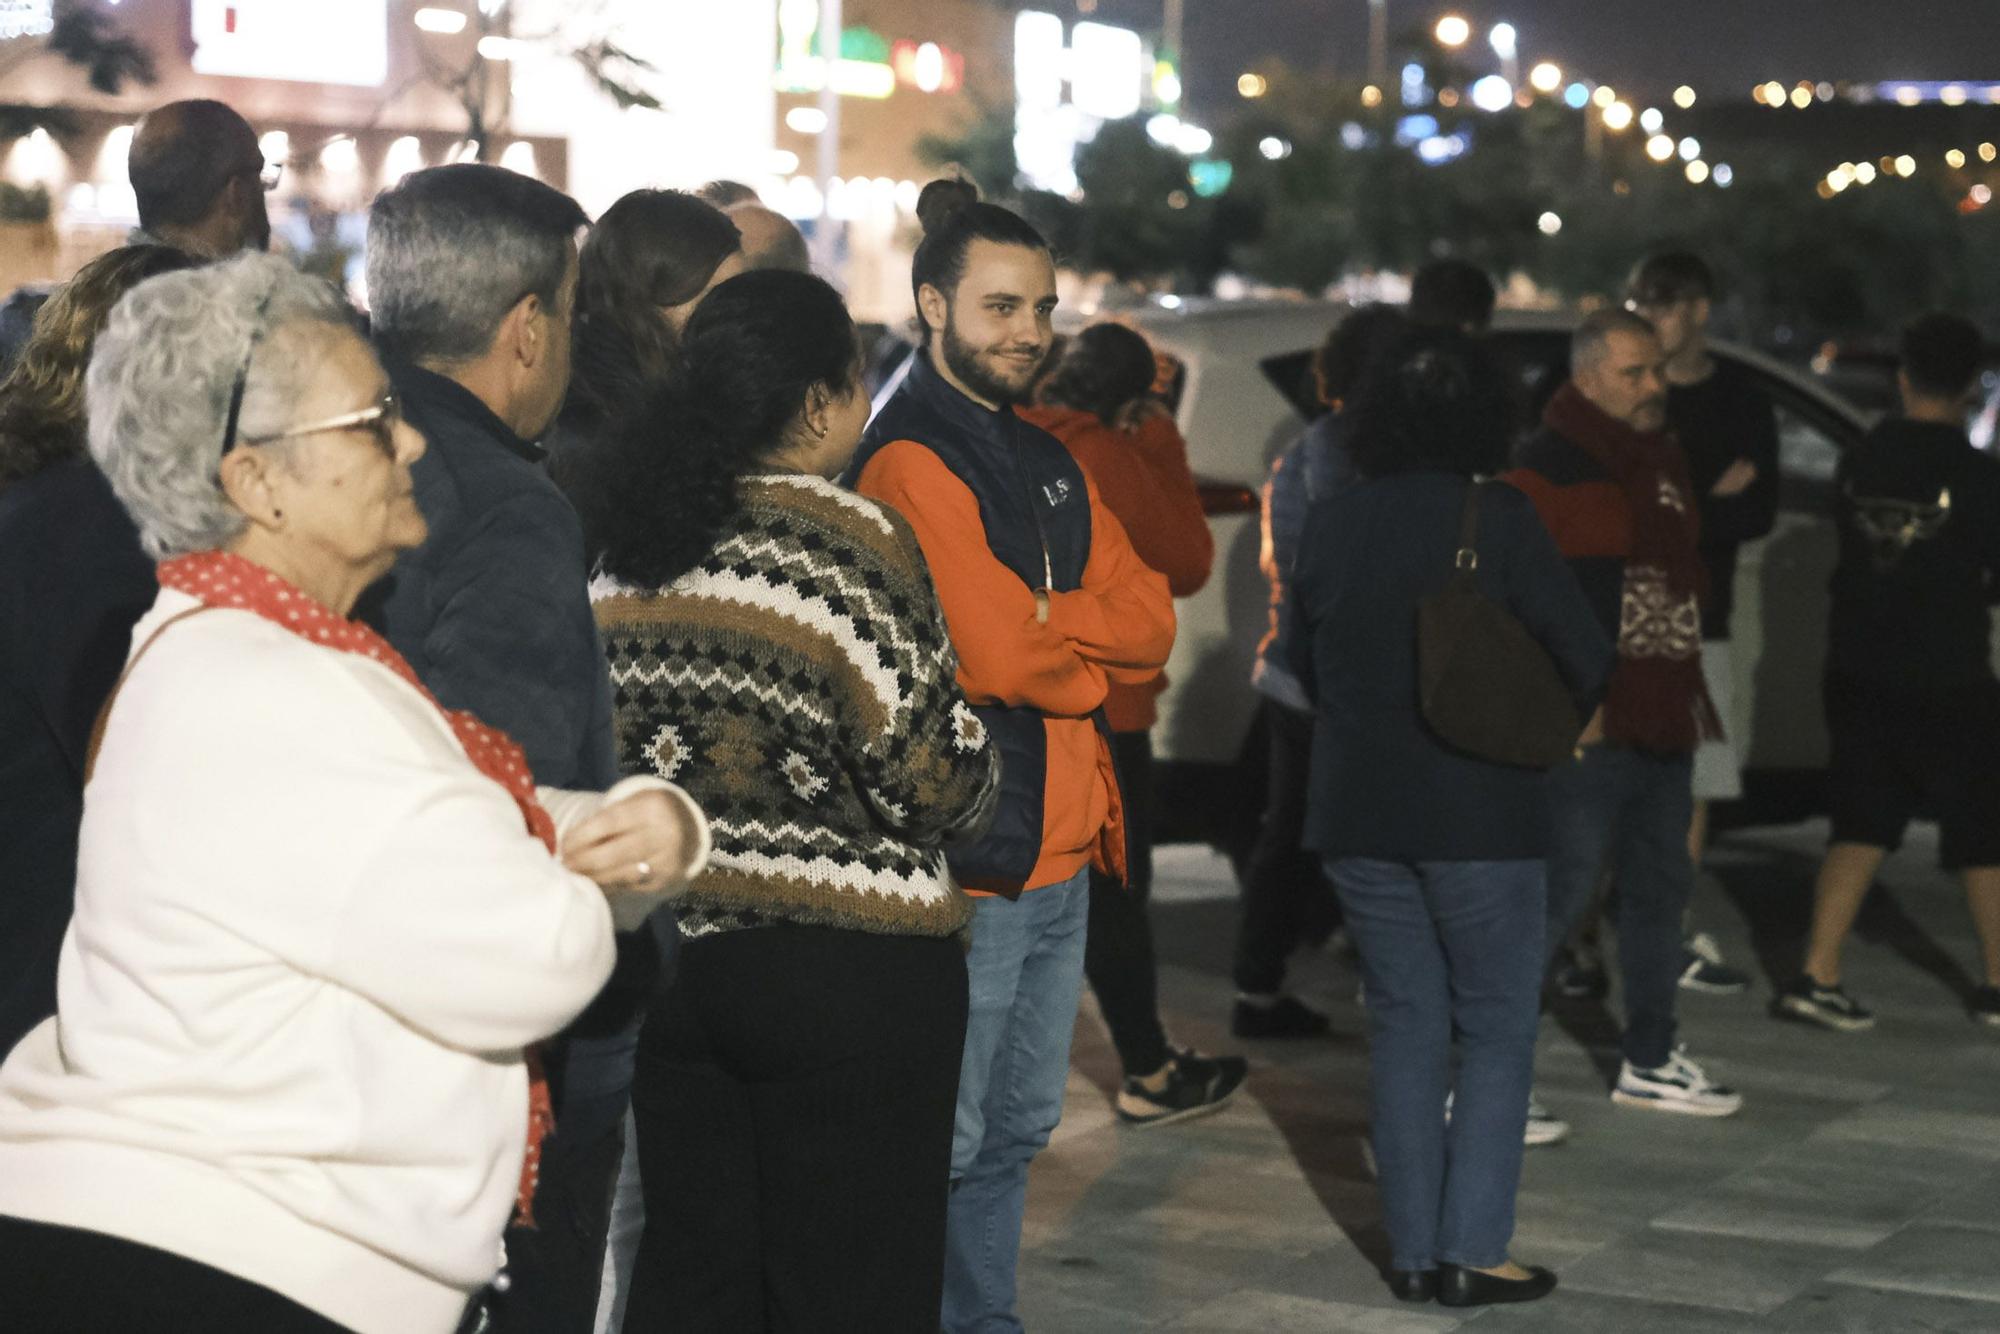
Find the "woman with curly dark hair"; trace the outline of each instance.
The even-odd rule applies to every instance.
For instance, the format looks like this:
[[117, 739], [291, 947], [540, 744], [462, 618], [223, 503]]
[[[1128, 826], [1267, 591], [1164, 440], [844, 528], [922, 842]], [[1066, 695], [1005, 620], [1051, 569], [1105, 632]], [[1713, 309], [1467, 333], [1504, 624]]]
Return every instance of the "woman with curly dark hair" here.
[[709, 815], [715, 846], [708, 869], [677, 904], [684, 945], [675, 981], [645, 1022], [633, 1093], [647, 1213], [624, 1328], [697, 1331], [936, 1331], [941, 1303], [946, 1187], [968, 994], [961, 940], [972, 909], [946, 869], [943, 842], [984, 822], [997, 786], [997, 756], [956, 683], [956, 659], [916, 537], [894, 510], [831, 483], [857, 447], [868, 413], [853, 324], [837, 293], [816, 277], [766, 270], [721, 283], [684, 328], [673, 377], [584, 456], [586, 521], [602, 545], [592, 593], [610, 657], [621, 762], [627, 770], [677, 776]]
[[118, 249], [88, 263], [42, 307], [20, 359], [0, 387], [0, 809], [8, 813], [0, 828], [0, 1056], [55, 1008], [56, 958], [71, 911], [82, 795], [83, 758], [93, 719], [125, 660], [131, 630], [159, 591], [135, 528], [85, 448], [84, 378], [93, 347], [119, 298], [147, 278], [194, 264], [188, 256], [164, 246], [143, 245]]
[[[1504, 381], [1478, 344], [1457, 330], [1411, 328], [1381, 350], [1361, 379], [1348, 449], [1361, 481], [1314, 506], [1306, 522], [1288, 595], [1290, 664], [1315, 706], [1304, 846], [1322, 856], [1361, 959], [1369, 1024], [1372, 1141], [1391, 1252], [1390, 1286], [1399, 1298], [1458, 1306], [1532, 1300], [1554, 1288], [1554, 1275], [1512, 1263], [1508, 1254], [1529, 1103], [1540, 979], [1550, 818], [1546, 776], [1455, 751], [1428, 728], [1419, 706], [1417, 631], [1419, 601], [1442, 588], [1456, 565], [1472, 570], [1482, 593], [1511, 612], [1546, 650], [1586, 714], [1603, 688], [1613, 655], [1582, 591], [1526, 496], [1508, 486], [1477, 481], [1503, 463], [1508, 415]], [[1460, 551], [1468, 499], [1478, 504], [1471, 554]]]

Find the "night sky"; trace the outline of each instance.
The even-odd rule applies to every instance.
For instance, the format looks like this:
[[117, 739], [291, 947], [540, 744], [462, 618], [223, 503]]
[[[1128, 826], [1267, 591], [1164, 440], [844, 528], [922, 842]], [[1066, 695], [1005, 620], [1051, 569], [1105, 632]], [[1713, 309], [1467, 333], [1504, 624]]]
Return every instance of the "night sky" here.
[[[1487, 26], [1504, 18], [1517, 26], [1524, 68], [1546, 57], [1570, 72], [1658, 98], [1685, 81], [1707, 96], [1747, 100], [1752, 85], [1761, 81], [1931, 79], [2000, 80], [2000, 0], [1389, 0], [1390, 35], [1428, 24], [1447, 11], [1473, 19], [1482, 43]], [[1186, 0], [1189, 102], [1199, 109], [1233, 97], [1236, 75], [1261, 61], [1280, 56], [1293, 65], [1358, 77], [1366, 72], [1367, 0]], [[1151, 29], [1160, 23], [1160, 0], [1097, 0], [1095, 18]]]

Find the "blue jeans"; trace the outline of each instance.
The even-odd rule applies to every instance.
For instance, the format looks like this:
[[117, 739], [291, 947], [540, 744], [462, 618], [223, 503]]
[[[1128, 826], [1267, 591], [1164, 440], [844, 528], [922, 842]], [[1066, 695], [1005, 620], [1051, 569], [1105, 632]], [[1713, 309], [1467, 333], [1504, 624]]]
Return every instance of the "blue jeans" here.
[[1089, 903], [1088, 868], [1065, 881], [1027, 891], [1017, 899], [977, 898], [968, 962], [970, 1008], [959, 1082], [952, 1151], [942, 1328], [948, 1334], [992, 1334], [1023, 1329], [1014, 1313], [1016, 1269], [1029, 1163], [1047, 1142], [1061, 1115], [1071, 1041], [1080, 998]]
[[1612, 875], [1615, 920], [1626, 1020], [1622, 1046], [1624, 1058], [1643, 1070], [1662, 1066], [1671, 1055], [1676, 1031], [1675, 1008], [1679, 975], [1684, 970], [1683, 921], [1695, 876], [1686, 841], [1692, 815], [1691, 756], [1663, 757], [1608, 743], [1587, 748], [1583, 759], [1554, 770], [1549, 778], [1553, 841], [1548, 874], [1548, 963], [1588, 907], [1608, 868]]
[[[1337, 857], [1326, 862], [1362, 962], [1370, 1033], [1371, 1135], [1394, 1269], [1428, 1270], [1441, 1261], [1479, 1269], [1505, 1263], [1512, 1234], [1537, 1025], [1537, 1001], [1543, 969], [1545, 864], [1536, 860], [1397, 862]], [[1451, 1068], [1454, 1034], [1460, 1051], [1456, 1078]], [[1447, 1092], [1453, 1093], [1451, 1121], [1444, 1121]]]

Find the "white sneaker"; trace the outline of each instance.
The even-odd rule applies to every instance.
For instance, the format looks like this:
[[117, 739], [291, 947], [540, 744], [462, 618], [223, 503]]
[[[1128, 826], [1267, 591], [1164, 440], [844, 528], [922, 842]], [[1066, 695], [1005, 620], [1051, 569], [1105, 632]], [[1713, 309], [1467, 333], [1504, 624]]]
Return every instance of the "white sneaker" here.
[[1524, 1144], [1529, 1147], [1551, 1145], [1565, 1140], [1570, 1132], [1570, 1125], [1552, 1114], [1531, 1095], [1528, 1106], [1524, 1138]]
[[1618, 1080], [1610, 1097], [1617, 1104], [1706, 1117], [1726, 1117], [1740, 1110], [1744, 1099], [1740, 1093], [1711, 1081], [1700, 1066], [1686, 1056], [1683, 1049], [1675, 1048], [1666, 1064], [1654, 1069], [1640, 1069], [1628, 1061], [1623, 1062]]
[[[1528, 1105], [1524, 1141], [1525, 1146], [1540, 1146], [1558, 1143], [1569, 1135], [1570, 1124], [1554, 1116], [1531, 1095]], [[1447, 1125], [1451, 1123], [1454, 1095], [1448, 1091], [1443, 1116]]]

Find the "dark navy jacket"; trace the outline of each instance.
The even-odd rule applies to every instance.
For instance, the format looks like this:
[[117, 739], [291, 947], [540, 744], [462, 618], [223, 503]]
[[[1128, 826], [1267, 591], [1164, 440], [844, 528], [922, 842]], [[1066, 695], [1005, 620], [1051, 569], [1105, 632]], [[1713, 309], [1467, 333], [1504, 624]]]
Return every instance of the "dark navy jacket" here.
[[[877, 450], [894, 441], [909, 441], [930, 449], [975, 497], [991, 553], [1030, 587], [1072, 592], [1081, 587], [1091, 548], [1091, 515], [1084, 473], [1063, 443], [1009, 411], [988, 411], [946, 382], [920, 352], [901, 387], [872, 421], [844, 480], [853, 486]], [[1032, 707], [974, 706], [1002, 756], [1001, 796], [989, 831], [976, 841], [947, 851], [953, 874], [967, 887], [1012, 895], [1022, 890], [1041, 855], [1047, 773], [1045, 715]], [[1108, 739], [1109, 733], [1100, 707], [1093, 720]]]
[[95, 717], [126, 661], [132, 627], [159, 594], [153, 563], [144, 553], [133, 525], [93, 461], [74, 456], [0, 491], [0, 1056], [55, 1009], [56, 960], [73, 908], [85, 754]]
[[[1304, 846], [1325, 855], [1398, 861], [1537, 859], [1547, 854], [1550, 822], [1543, 773], [1477, 760], [1449, 749], [1432, 734], [1421, 717], [1417, 679], [1417, 610], [1420, 599], [1441, 589], [1452, 572], [1467, 479], [1440, 472], [1418, 472], [1360, 483], [1312, 507], [1295, 568], [1296, 635], [1289, 644], [1293, 666], [1315, 698], [1316, 714]], [[1483, 592], [1518, 618], [1549, 653], [1587, 714], [1613, 667], [1612, 645], [1531, 502], [1513, 487], [1495, 484], [1482, 488], [1475, 576]]]
[[[544, 451], [518, 437], [471, 392], [448, 378], [387, 355], [383, 358], [408, 420], [425, 434], [429, 448], [413, 469], [416, 498], [430, 528], [424, 544], [401, 555], [391, 573], [364, 594], [355, 615], [383, 632], [445, 708], [466, 709], [523, 745], [536, 784], [599, 791], [618, 781], [608, 668], [589, 601], [582, 531], [578, 515], [548, 474]], [[640, 995], [656, 986], [673, 931], [621, 934], [619, 965], [606, 996], [570, 1030], [596, 1033], [630, 1026]]]

